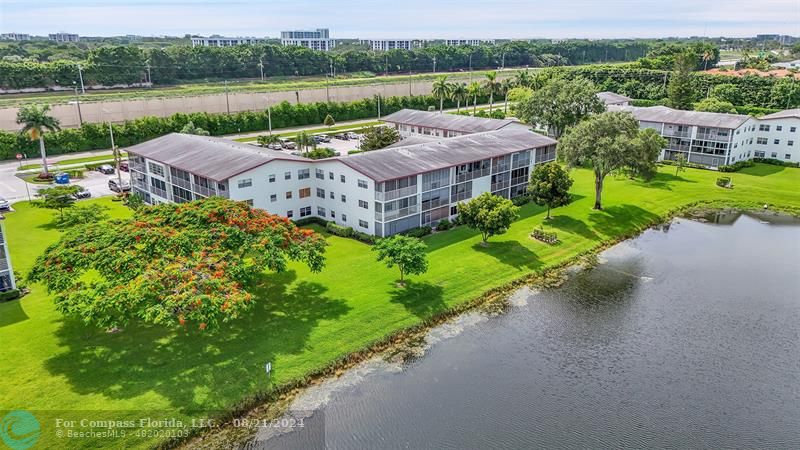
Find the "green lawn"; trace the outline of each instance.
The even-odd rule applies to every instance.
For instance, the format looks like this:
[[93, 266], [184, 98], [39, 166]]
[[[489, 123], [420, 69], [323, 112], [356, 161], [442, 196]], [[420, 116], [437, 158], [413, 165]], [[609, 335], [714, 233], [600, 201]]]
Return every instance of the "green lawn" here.
[[[109, 161], [113, 160], [113, 155], [98, 155], [96, 156], [92, 156], [76, 158], [66, 159], [62, 160], [50, 165], [55, 166], [59, 166], [75, 164], [86, 163], [93, 163], [103, 161]], [[42, 164], [29, 164], [23, 165], [18, 170], [37, 169], [42, 168]], [[128, 153], [122, 152], [121, 154], [122, 158], [126, 158]]]
[[[480, 236], [464, 226], [428, 237], [430, 272], [413, 278], [406, 289], [395, 288], [396, 271], [375, 262], [368, 246], [352, 240], [329, 236], [326, 270], [316, 275], [296, 263], [284, 274], [266, 274], [255, 289], [259, 300], [248, 317], [228, 325], [215, 335], [205, 335], [195, 330], [165, 330], [160, 328], [132, 326], [114, 335], [91, 329], [59, 315], [41, 285], [32, 285], [32, 293], [19, 301], [0, 304], [0, 340], [4, 350], [0, 355], [0, 404], [5, 409], [50, 410], [112, 410], [114, 419], [137, 418], [136, 410], [165, 411], [183, 417], [203, 417], [208, 410], [222, 410], [255, 393], [269, 389], [271, 385], [295, 379], [344, 355], [364, 347], [401, 328], [414, 325], [433, 314], [475, 298], [487, 290], [562, 261], [634, 231], [678, 207], [700, 200], [756, 206], [768, 203], [800, 211], [800, 170], [761, 165], [731, 175], [736, 188], [729, 190], [715, 187], [716, 172], [690, 169], [676, 177], [673, 168], [665, 167], [651, 184], [609, 177], [604, 194], [605, 211], [593, 211], [593, 181], [588, 170], [573, 171], [575, 202], [553, 211], [554, 219], [545, 226], [559, 231], [560, 245], [548, 246], [528, 238], [529, 231], [543, 223], [544, 209], [531, 204], [523, 208], [521, 219], [504, 235], [492, 238], [488, 247], [479, 247]], [[14, 265], [19, 272], [28, 272], [36, 256], [60, 234], [49, 226], [53, 212], [18, 203], [18, 211], [7, 215], [6, 225]], [[118, 441], [70, 441], [70, 446], [122, 447]], [[116, 216], [127, 214], [119, 205], [107, 199], [91, 200], [111, 205]], [[125, 445], [143, 448], [154, 441], [130, 438]], [[271, 384], [263, 374], [263, 363], [273, 362]]]

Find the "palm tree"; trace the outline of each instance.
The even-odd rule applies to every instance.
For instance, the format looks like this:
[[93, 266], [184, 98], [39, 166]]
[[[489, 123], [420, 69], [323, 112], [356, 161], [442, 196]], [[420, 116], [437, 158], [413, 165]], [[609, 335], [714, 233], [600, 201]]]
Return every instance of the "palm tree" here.
[[280, 137], [276, 135], [262, 135], [257, 137], [257, 143], [263, 147], [266, 147], [272, 144], [280, 142]]
[[491, 115], [493, 107], [494, 94], [498, 92], [500, 87], [500, 83], [497, 79], [496, 72], [492, 71], [487, 73], [486, 74], [486, 80], [484, 80], [483, 85], [485, 89], [488, 93], [490, 97], [489, 99], [490, 105], [489, 113]]
[[713, 57], [714, 56], [712, 51], [710, 50], [705, 50], [702, 55], [702, 59], [704, 63], [704, 71], [707, 70], [708, 63]]
[[457, 113], [460, 113], [460, 105], [462, 101], [468, 101], [468, 95], [467, 88], [465, 83], [457, 83], [452, 86], [450, 94], [452, 100], [456, 101], [457, 105]]
[[444, 99], [449, 97], [452, 88], [451, 84], [447, 82], [447, 76], [441, 76], [436, 79], [433, 83], [432, 88], [432, 94], [439, 99], [440, 105], [440, 113], [444, 112], [443, 111], [443, 103]]
[[42, 161], [43, 172], [44, 178], [49, 177], [43, 133], [46, 131], [54, 132], [60, 130], [60, 125], [58, 120], [48, 114], [50, 107], [47, 105], [38, 106], [32, 103], [32, 105], [22, 106], [17, 113], [16, 123], [24, 125], [21, 132], [30, 134], [31, 140], [38, 139]]
[[473, 98], [473, 116], [476, 112], [477, 98], [482, 92], [482, 89], [480, 84], [476, 81], [470, 83], [467, 87], [467, 91], [469, 96]]
[[303, 148], [304, 152], [307, 154], [309, 146], [316, 147], [316, 142], [309, 133], [305, 131], [302, 131], [297, 135], [295, 140], [297, 145]]
[[507, 115], [508, 99], [507, 100], [508, 92], [516, 86], [515, 81], [509, 78], [503, 80], [500, 84], [500, 90], [504, 97], [504, 115]]
[[516, 85], [522, 87], [526, 87], [530, 88], [532, 83], [531, 73], [527, 69], [519, 72], [516, 76]]

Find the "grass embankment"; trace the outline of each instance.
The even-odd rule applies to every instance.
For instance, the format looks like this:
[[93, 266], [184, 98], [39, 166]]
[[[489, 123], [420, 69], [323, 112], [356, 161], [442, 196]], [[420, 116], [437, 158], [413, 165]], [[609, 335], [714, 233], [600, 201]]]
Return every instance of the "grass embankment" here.
[[[32, 292], [22, 300], [0, 304], [0, 337], [4, 350], [0, 355], [0, 405], [7, 409], [48, 410], [105, 410], [102, 418], [130, 419], [142, 416], [137, 410], [162, 411], [181, 418], [202, 417], [230, 408], [255, 395], [303, 377], [406, 328], [418, 325], [430, 318], [478, 298], [487, 292], [635, 233], [681, 207], [698, 201], [758, 208], [765, 203], [800, 212], [800, 170], [760, 164], [731, 175], [736, 188], [729, 190], [715, 187], [716, 172], [690, 169], [676, 177], [672, 167], [664, 167], [651, 183], [613, 178], [607, 180], [604, 195], [605, 211], [593, 211], [593, 181], [590, 171], [574, 170], [573, 203], [553, 211], [554, 218], [544, 228], [557, 231], [561, 243], [551, 247], [528, 237], [529, 232], [544, 222], [544, 208], [533, 205], [523, 207], [520, 219], [503, 235], [492, 238], [487, 248], [479, 245], [479, 233], [464, 227], [426, 237], [431, 270], [423, 276], [410, 277], [407, 289], [396, 289], [397, 272], [377, 263], [368, 246], [352, 240], [328, 236], [327, 264], [323, 272], [315, 275], [296, 263], [283, 274], [266, 274], [254, 290], [258, 299], [248, 317], [235, 321], [214, 335], [191, 330], [170, 330], [132, 325], [116, 335], [93, 330], [60, 315], [41, 285], [31, 285]], [[54, 213], [22, 203], [5, 219], [14, 266], [25, 274], [36, 258], [60, 233], [48, 225]], [[106, 439], [56, 442], [46, 428], [42, 438], [44, 446], [149, 447], [160, 440], [129, 437], [125, 441]], [[117, 204], [100, 198], [96, 201], [112, 206], [117, 217], [128, 213]], [[271, 380], [264, 376], [263, 365], [267, 361], [274, 363]]]
[[[354, 124], [347, 124], [329, 127], [324, 127], [311, 129], [295, 130], [296, 131], [278, 133], [273, 130], [273, 135], [281, 137], [296, 137], [302, 130], [309, 134], [334, 134], [343, 131], [359, 131], [365, 128], [382, 124], [380, 121], [371, 121], [367, 122]], [[248, 136], [250, 137], [236, 138], [232, 140], [240, 142], [254, 142], [258, 140], [258, 136]]]
[[[113, 155], [109, 154], [110, 155], [102, 155], [83, 157], [60, 160], [49, 165], [54, 167], [79, 164], [84, 163], [94, 163], [106, 161], [113, 161]], [[17, 168], [19, 170], [42, 169], [42, 164], [27, 164]], [[123, 152], [121, 154], [121, 158], [127, 158], [127, 153]]]

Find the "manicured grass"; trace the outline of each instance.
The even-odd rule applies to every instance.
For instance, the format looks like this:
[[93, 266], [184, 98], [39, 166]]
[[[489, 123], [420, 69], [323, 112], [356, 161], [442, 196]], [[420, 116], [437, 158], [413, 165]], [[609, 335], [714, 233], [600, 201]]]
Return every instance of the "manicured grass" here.
[[[605, 211], [593, 211], [593, 180], [588, 170], [574, 170], [573, 204], [553, 210], [554, 219], [545, 224], [545, 229], [557, 231], [561, 243], [552, 247], [529, 238], [530, 231], [544, 222], [544, 208], [528, 204], [508, 233], [491, 239], [488, 247], [479, 246], [480, 235], [464, 227], [426, 237], [429, 248], [430, 271], [423, 276], [412, 276], [406, 289], [395, 288], [397, 272], [375, 262], [369, 247], [356, 241], [330, 236], [325, 271], [316, 275], [295, 263], [283, 274], [265, 274], [255, 289], [258, 300], [250, 314], [212, 335], [192, 330], [131, 326], [116, 335], [90, 329], [57, 313], [41, 285], [31, 285], [32, 293], [19, 301], [0, 304], [0, 339], [4, 350], [0, 355], [0, 405], [7, 409], [48, 410], [113, 410], [102, 418], [130, 419], [142, 416], [135, 410], [162, 411], [180, 417], [203, 417], [208, 410], [224, 410], [246, 397], [304, 375], [344, 355], [364, 347], [401, 328], [412, 326], [436, 313], [480, 296], [483, 292], [562, 261], [634, 231], [678, 207], [700, 200], [758, 206], [768, 203], [800, 211], [800, 170], [761, 164], [732, 175], [734, 190], [715, 187], [716, 172], [690, 169], [676, 177], [672, 167], [665, 167], [651, 183], [608, 177], [604, 194]], [[18, 211], [7, 215], [8, 239], [16, 269], [27, 273], [36, 258], [60, 233], [48, 227], [53, 212], [17, 204]], [[69, 441], [70, 446], [123, 447], [120, 441]], [[124, 443], [130, 447], [146, 447], [155, 441], [132, 438]], [[113, 206], [117, 217], [127, 213], [119, 204], [101, 199], [95, 200]], [[270, 381], [264, 376], [263, 364], [270, 360], [274, 366]]]
[[[68, 159], [61, 160], [55, 163], [51, 164], [51, 166], [61, 166], [74, 164], [87, 163], [93, 163], [103, 161], [113, 161], [113, 155], [98, 155], [96, 156], [92, 156]], [[36, 169], [42, 168], [42, 164], [28, 164], [20, 167], [19, 166], [19, 170]], [[122, 152], [121, 155], [122, 158], [126, 158], [128, 153]]]

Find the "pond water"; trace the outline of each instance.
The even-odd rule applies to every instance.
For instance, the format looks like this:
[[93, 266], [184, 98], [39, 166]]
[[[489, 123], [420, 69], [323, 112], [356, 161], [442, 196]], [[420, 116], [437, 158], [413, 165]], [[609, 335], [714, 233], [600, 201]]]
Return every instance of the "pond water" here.
[[489, 448], [577, 447], [768, 448], [800, 448], [800, 222], [778, 217], [722, 214], [705, 223], [680, 218], [664, 229], [648, 231], [603, 253], [596, 269], [574, 273], [561, 288], [538, 292], [523, 290], [512, 299], [514, 305], [507, 313], [492, 317], [474, 313], [431, 331], [425, 355], [400, 365], [375, 360], [308, 391], [295, 401], [293, 409], [309, 411], [308, 426], [266, 440], [267, 448]]

